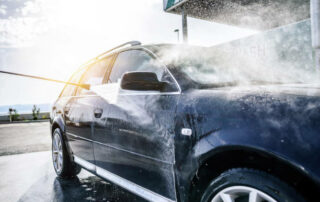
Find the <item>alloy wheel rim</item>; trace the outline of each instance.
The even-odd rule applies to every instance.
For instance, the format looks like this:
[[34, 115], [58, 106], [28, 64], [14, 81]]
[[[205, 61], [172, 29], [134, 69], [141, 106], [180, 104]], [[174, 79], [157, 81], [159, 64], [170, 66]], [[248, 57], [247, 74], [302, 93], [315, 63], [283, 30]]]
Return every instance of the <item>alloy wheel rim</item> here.
[[60, 173], [62, 169], [63, 161], [62, 144], [60, 136], [56, 133], [54, 136], [52, 144], [52, 155], [54, 167], [56, 171], [56, 172]]
[[251, 187], [243, 186], [232, 186], [222, 190], [217, 194], [215, 195], [211, 201], [212, 202], [277, 202], [277, 201], [267, 194], [257, 189]]

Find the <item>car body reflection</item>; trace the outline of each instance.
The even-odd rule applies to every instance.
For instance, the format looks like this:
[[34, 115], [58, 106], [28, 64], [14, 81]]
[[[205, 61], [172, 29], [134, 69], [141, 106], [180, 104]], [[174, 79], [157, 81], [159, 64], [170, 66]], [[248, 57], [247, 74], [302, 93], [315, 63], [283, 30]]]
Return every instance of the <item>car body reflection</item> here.
[[77, 178], [71, 180], [65, 180], [57, 178], [54, 180], [53, 187], [53, 201], [69, 202], [70, 201], [115, 201], [113, 202], [120, 201], [145, 201], [141, 199], [114, 185], [95, 176], [89, 176], [91, 177], [81, 179]]
[[82, 177], [77, 177], [70, 180], [64, 180], [54, 176], [53, 172], [51, 176], [51, 174], [44, 176], [35, 182], [22, 196], [19, 200], [19, 202], [38, 201], [54, 201], [58, 202], [83, 201], [103, 201], [116, 202], [125, 201], [141, 202], [146, 201], [111, 183], [105, 181], [98, 177], [89, 174], [84, 176], [80, 175]]

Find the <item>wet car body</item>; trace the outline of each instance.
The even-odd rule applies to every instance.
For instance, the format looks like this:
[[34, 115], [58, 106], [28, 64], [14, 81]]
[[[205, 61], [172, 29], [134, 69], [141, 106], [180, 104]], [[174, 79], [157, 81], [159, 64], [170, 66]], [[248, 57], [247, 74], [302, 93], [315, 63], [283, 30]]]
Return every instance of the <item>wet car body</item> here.
[[[180, 169], [181, 181], [188, 184], [194, 176], [189, 176], [191, 169], [194, 174], [207, 167], [218, 173], [230, 167], [251, 167], [276, 173], [283, 178], [293, 183], [304, 184], [308, 189], [319, 190], [319, 158], [317, 154], [319, 150], [319, 132], [320, 127], [318, 123], [319, 117], [319, 89], [305, 86], [263, 86], [235, 88], [224, 88], [212, 90], [191, 91], [180, 97], [185, 101], [177, 108], [177, 125], [183, 124], [186, 128], [192, 128], [194, 136], [187, 140], [186, 137], [180, 137], [176, 146], [177, 169]], [[178, 153], [189, 151], [188, 155], [180, 159]], [[306, 95], [306, 92], [312, 90], [314, 96]], [[203, 166], [199, 170], [199, 165]]]
[[[319, 189], [320, 176], [319, 167], [320, 158], [317, 154], [320, 150], [319, 124], [320, 100], [320, 92], [318, 86], [298, 85], [281, 85], [229, 86], [203, 89], [196, 88], [168, 64], [166, 64], [169, 71], [164, 72], [164, 78], [170, 85], [167, 91], [161, 92], [131, 91], [120, 92], [114, 100], [92, 93], [82, 96], [73, 95], [59, 98], [54, 105], [51, 117], [52, 132], [57, 126], [61, 129], [72, 161], [103, 178], [111, 181], [146, 199], [153, 201], [189, 201], [191, 195], [202, 191], [201, 186], [205, 186], [215, 177], [225, 170], [238, 167], [254, 168], [271, 173], [287, 182], [309, 196], [310, 192]], [[120, 51], [140, 50], [152, 55], [157, 60], [157, 46], [135, 46]], [[119, 53], [115, 52], [108, 66], [105, 77], [109, 77]], [[104, 77], [104, 84], [109, 80]]]

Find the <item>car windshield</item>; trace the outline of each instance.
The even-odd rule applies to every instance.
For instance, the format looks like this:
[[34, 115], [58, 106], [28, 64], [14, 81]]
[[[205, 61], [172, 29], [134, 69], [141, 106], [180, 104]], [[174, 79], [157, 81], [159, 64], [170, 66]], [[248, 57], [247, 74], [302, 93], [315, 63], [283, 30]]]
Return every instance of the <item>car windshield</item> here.
[[180, 74], [180, 78], [184, 77], [195, 83], [199, 84], [199, 86], [218, 86], [225, 85], [283, 83], [314, 83], [317, 79], [313, 65], [311, 39], [310, 20], [306, 20], [301, 22], [259, 34], [254, 35], [246, 38], [211, 47], [204, 47], [176, 46], [165, 50], [160, 53], [161, 56], [176, 74]]

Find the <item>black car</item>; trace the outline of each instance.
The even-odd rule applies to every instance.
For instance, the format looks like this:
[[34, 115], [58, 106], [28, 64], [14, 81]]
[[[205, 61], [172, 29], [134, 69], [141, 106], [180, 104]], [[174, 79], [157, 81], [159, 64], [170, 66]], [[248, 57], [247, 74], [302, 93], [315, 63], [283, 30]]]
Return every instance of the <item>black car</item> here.
[[[197, 53], [204, 55], [210, 50], [206, 48], [167, 44], [153, 45], [142, 45], [138, 42], [128, 42], [96, 57], [79, 69], [71, 78], [54, 105], [51, 113], [52, 153], [54, 167], [58, 177], [67, 178], [77, 176], [81, 167], [150, 201], [208, 201], [217, 202], [248, 201], [252, 202], [265, 201], [317, 201], [314, 197], [320, 189], [320, 89], [317, 85], [297, 84], [287, 84], [264, 81], [241, 82], [235, 79], [228, 79], [227, 72], [217, 79], [213, 73], [221, 73], [221, 69], [202, 65], [203, 60], [189, 61]], [[187, 52], [184, 57], [175, 55], [177, 49], [184, 51], [191, 49], [196, 52]]]

